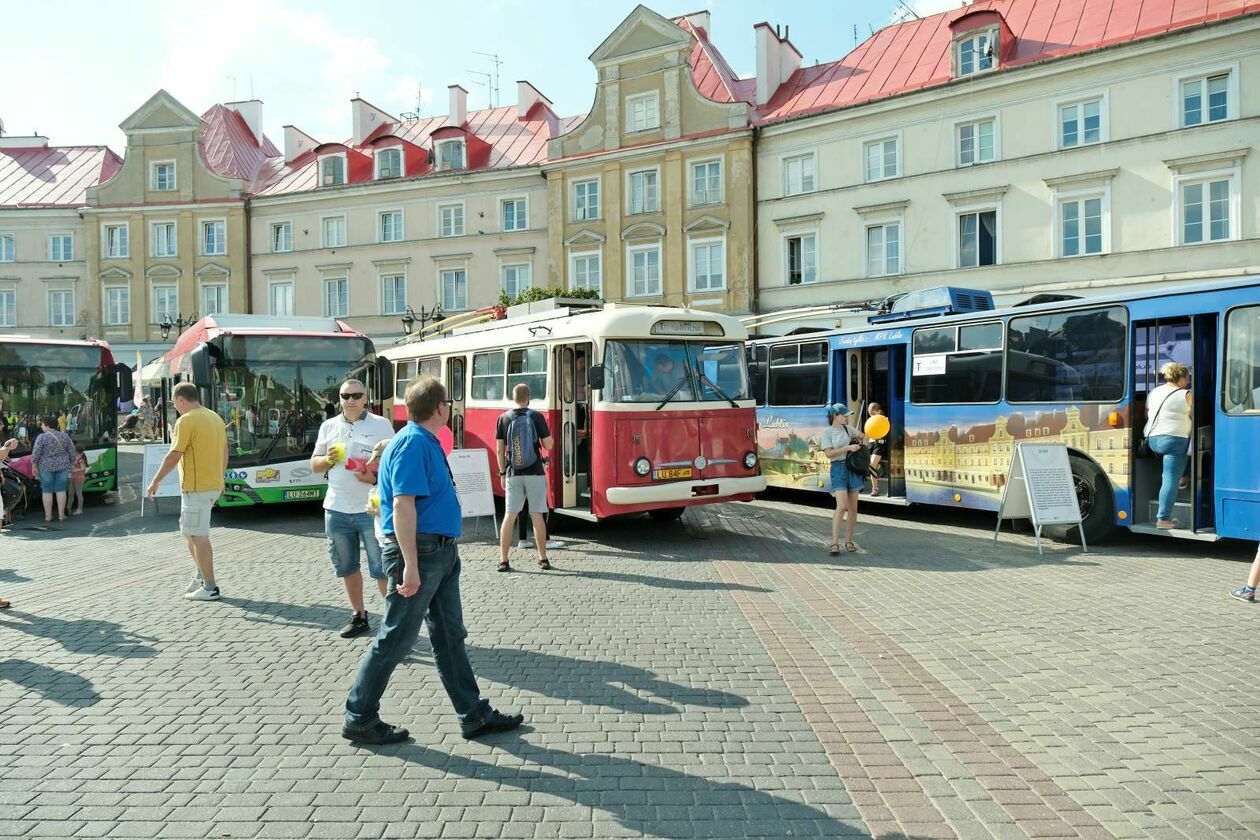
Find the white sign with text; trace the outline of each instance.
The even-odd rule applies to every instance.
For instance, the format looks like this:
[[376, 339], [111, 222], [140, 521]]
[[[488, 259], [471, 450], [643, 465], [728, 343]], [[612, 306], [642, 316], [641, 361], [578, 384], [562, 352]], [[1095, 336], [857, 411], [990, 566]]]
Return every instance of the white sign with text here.
[[455, 449], [447, 457], [463, 517], [496, 516], [490, 474], [490, 468], [487, 449], [479, 448], [471, 449]]
[[[142, 477], [142, 482], [140, 486], [141, 504], [141, 516], [143, 516], [146, 498], [145, 491], [156, 475], [163, 461], [169, 452], [170, 444], [162, 443], [160, 444], [149, 444], [144, 447]], [[170, 472], [159, 485], [154, 498], [163, 497], [178, 497], [180, 493], [180, 484], [179, 471], [178, 467]]]
[[[1033, 523], [1039, 554], [1041, 550], [1040, 535], [1044, 525], [1076, 524], [1080, 528], [1082, 521], [1067, 445], [1062, 443], [1018, 443], [1013, 450], [998, 512], [998, 533], [1004, 519], [1028, 518]], [[1082, 547], [1085, 548], [1083, 526], [1081, 530]]]

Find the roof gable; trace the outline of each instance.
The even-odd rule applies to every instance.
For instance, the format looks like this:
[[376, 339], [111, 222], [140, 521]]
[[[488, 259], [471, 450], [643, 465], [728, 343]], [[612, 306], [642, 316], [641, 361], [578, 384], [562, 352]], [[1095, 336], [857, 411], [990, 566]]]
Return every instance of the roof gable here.
[[120, 129], [129, 134], [138, 130], [171, 129], [198, 129], [201, 125], [201, 119], [164, 90], [160, 89], [120, 124]]
[[588, 58], [597, 65], [603, 65], [658, 52], [664, 52], [690, 49], [691, 40], [690, 36], [674, 23], [643, 5], [639, 5], [613, 30]]

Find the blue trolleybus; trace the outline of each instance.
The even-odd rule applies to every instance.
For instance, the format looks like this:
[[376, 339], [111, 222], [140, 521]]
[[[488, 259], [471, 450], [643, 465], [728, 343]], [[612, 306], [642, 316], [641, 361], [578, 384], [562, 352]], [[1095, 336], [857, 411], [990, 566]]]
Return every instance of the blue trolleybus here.
[[[864, 423], [871, 401], [883, 405], [892, 427], [879, 479], [880, 495], [861, 497], [886, 504], [933, 504], [996, 511], [1014, 445], [1022, 441], [1067, 443], [1087, 542], [1106, 537], [1115, 527], [1192, 539], [1260, 538], [1260, 277], [1137, 293], [1081, 298], [1043, 295], [1009, 308], [995, 309], [989, 292], [944, 287], [905, 295], [868, 318], [865, 326], [753, 340], [747, 349], [758, 414], [758, 439], [763, 473], [771, 486], [830, 492], [827, 462], [818, 445], [828, 403], [845, 402]], [[1188, 479], [1176, 502], [1177, 531], [1159, 531], [1154, 527], [1161, 461], [1134, 457], [1146, 419], [1145, 397], [1159, 382], [1159, 366], [1172, 359], [1190, 367], [1194, 425]], [[1076, 526], [1046, 530], [1059, 539], [1072, 540]]]

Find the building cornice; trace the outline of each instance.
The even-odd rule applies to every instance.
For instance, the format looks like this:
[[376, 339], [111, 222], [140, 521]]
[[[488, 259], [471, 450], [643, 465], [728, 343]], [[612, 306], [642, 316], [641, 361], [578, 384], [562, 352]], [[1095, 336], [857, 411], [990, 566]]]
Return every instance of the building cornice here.
[[1109, 181], [1119, 173], [1119, 167], [1108, 169], [1043, 179], [1047, 187], [1054, 189], [1063, 187], [1094, 183], [1102, 181]]
[[821, 221], [825, 213], [820, 211], [815, 213], [802, 214], [786, 217], [777, 218], [772, 220], [774, 224], [780, 227], [804, 224]]
[[856, 207], [853, 208], [854, 212], [860, 216], [866, 216], [887, 213], [895, 213], [904, 211], [910, 203], [909, 199], [894, 201]]
[[[400, 179], [392, 178], [387, 181], [376, 181], [332, 187], [317, 187], [306, 190], [282, 193], [278, 195], [253, 195], [246, 200], [250, 206], [257, 205], [261, 208], [306, 202], [320, 202], [335, 198], [402, 192], [413, 194], [426, 188], [437, 189], [465, 184], [477, 184], [517, 178], [527, 181], [530, 175], [541, 176], [541, 166], [536, 164], [485, 170], [440, 172]], [[538, 188], [546, 187], [544, 181], [539, 177]]]
[[1171, 170], [1177, 172], [1192, 171], [1205, 168], [1232, 166], [1244, 159], [1250, 152], [1250, 147], [1241, 147], [1236, 149], [1221, 151], [1164, 160], [1164, 164]]
[[941, 194], [951, 204], [978, 202], [1000, 199], [1010, 188], [1009, 183], [990, 187]]

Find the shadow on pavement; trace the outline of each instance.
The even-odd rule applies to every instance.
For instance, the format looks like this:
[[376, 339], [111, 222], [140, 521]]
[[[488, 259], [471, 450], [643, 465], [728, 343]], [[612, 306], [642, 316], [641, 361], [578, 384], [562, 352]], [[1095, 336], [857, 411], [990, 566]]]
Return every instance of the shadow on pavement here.
[[29, 582], [31, 579], [20, 574], [15, 571], [7, 569], [0, 569], [0, 583], [18, 583]]
[[243, 619], [247, 621], [293, 627], [327, 630], [338, 629], [345, 624], [350, 615], [350, 607], [336, 608], [321, 604], [302, 605], [289, 603], [259, 600], [232, 596], [222, 596], [220, 602], [244, 611]]
[[145, 643], [157, 640], [131, 632], [114, 622], [97, 619], [62, 619], [43, 616], [36, 616], [9, 608], [0, 615], [0, 628], [16, 630], [38, 638], [44, 638], [57, 642], [69, 652], [77, 654], [112, 656], [122, 658], [150, 658], [156, 654], [155, 648]]
[[101, 700], [101, 695], [97, 693], [91, 681], [77, 674], [26, 660], [12, 658], [0, 662], [0, 681], [7, 681], [40, 694], [45, 699], [70, 707], [84, 707], [93, 705]]
[[[553, 567], [552, 572], [559, 576], [566, 576], [588, 578], [626, 584], [635, 584], [660, 588], [687, 591], [741, 591], [765, 593], [773, 591], [764, 587], [740, 584], [726, 584], [719, 581], [708, 581], [686, 580], [646, 575], [591, 570], [567, 567], [560, 560], [552, 560]], [[583, 554], [597, 555], [602, 552], [584, 551]], [[610, 552], [603, 553], [624, 556], [625, 552]]]

